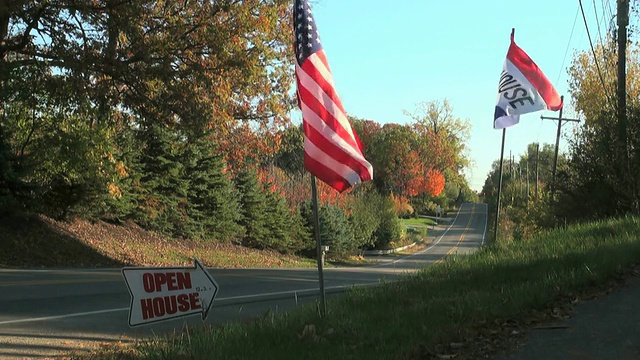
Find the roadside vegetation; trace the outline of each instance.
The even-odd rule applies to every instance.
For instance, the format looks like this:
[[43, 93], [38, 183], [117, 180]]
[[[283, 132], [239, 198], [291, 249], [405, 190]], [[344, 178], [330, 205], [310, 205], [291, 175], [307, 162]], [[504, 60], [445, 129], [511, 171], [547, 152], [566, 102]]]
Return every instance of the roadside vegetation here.
[[544, 232], [526, 241], [494, 245], [468, 256], [451, 256], [444, 262], [424, 269], [397, 282], [383, 284], [375, 288], [359, 289], [328, 300], [328, 316], [319, 318], [315, 305], [280, 316], [269, 314], [253, 322], [200, 329], [171, 339], [149, 339], [134, 346], [80, 357], [84, 359], [254, 359], [409, 359], [478, 359], [509, 347], [511, 343], [520, 339], [522, 331], [531, 325], [568, 316], [571, 306], [598, 290], [605, 290], [640, 258], [640, 218], [626, 217], [621, 219], [592, 222]]
[[[134, 2], [82, 2], [63, 0], [56, 2], [12, 2], [0, 15], [0, 21], [13, 31], [0, 32], [0, 102], [0, 217], [19, 212], [40, 216], [57, 223], [83, 221], [112, 224], [127, 229], [133, 226], [200, 249], [235, 246], [305, 258], [315, 257], [309, 173], [304, 169], [303, 128], [289, 119], [295, 107], [289, 0], [240, 1], [221, 6], [215, 2], [162, 2], [143, 0]], [[407, 241], [398, 218], [428, 213], [438, 205], [445, 207], [477, 199], [463, 175], [469, 161], [465, 144], [471, 123], [454, 115], [453, 106], [445, 99], [420, 102], [414, 111], [405, 113], [412, 120], [350, 118], [365, 156], [376, 170], [374, 180], [339, 193], [323, 183], [319, 184], [321, 238], [335, 256], [347, 259], [368, 248], [384, 248]], [[0, 263], [14, 263], [25, 254], [6, 249], [0, 255]], [[115, 257], [116, 261], [145, 261]], [[179, 256], [168, 256], [167, 260], [178, 261]]]
[[[569, 69], [569, 89], [572, 104], [580, 123], [574, 127], [574, 135], [568, 139], [568, 153], [558, 153], [555, 187], [553, 181], [555, 146], [551, 144], [530, 143], [524, 153], [504, 160], [500, 220], [498, 227], [497, 241], [506, 243], [528, 239], [541, 231], [580, 222], [624, 216], [629, 214], [640, 215], [640, 130], [640, 45], [636, 41], [628, 47], [627, 58], [629, 90], [625, 122], [620, 121], [610, 104], [599, 77], [599, 72], [591, 52], [577, 52]], [[493, 232], [499, 180], [499, 161], [495, 161], [480, 194], [490, 210], [489, 238], [497, 238]], [[604, 56], [613, 43], [596, 45], [595, 51], [603, 61], [604, 85], [614, 87], [616, 83], [616, 59]]]
[[[43, 216], [20, 214], [0, 216], [0, 268], [81, 267], [85, 268], [98, 267], [144, 266], [189, 266], [193, 264], [193, 258], [197, 257], [205, 266], [223, 268], [308, 267], [315, 266], [315, 260], [270, 250], [258, 250], [231, 243], [211, 243], [166, 237], [143, 229], [134, 223], [116, 225], [100, 221], [91, 222], [80, 219], [68, 221], [57, 221]], [[351, 264], [357, 264], [364, 261], [352, 258]]]

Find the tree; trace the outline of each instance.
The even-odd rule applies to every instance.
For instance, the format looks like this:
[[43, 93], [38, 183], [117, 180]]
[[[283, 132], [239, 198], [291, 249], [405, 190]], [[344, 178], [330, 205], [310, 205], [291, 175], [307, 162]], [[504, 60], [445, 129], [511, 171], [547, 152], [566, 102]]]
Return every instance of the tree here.
[[242, 235], [242, 229], [238, 223], [240, 219], [240, 205], [238, 201], [238, 193], [234, 188], [226, 172], [226, 167], [220, 155], [214, 155], [214, 150], [208, 140], [208, 136], [203, 136], [189, 144], [185, 155], [182, 160], [186, 168], [185, 176], [189, 183], [187, 198], [187, 213], [190, 223], [190, 232], [201, 238], [225, 242]]
[[189, 183], [185, 175], [185, 167], [181, 161], [183, 153], [183, 146], [176, 135], [162, 124], [150, 123], [139, 131], [140, 143], [145, 144], [140, 161], [140, 176], [139, 184], [140, 190], [138, 198], [137, 220], [145, 226], [169, 234], [183, 236], [191, 235], [188, 229], [189, 221], [187, 211]]
[[258, 180], [257, 174], [254, 170], [244, 169], [237, 174], [236, 181], [236, 187], [240, 194], [239, 203], [240, 201], [240, 213], [241, 215], [239, 223], [245, 230], [245, 234], [243, 240], [245, 246], [257, 248], [265, 248], [265, 244], [269, 235], [268, 222], [267, 218], [269, 210], [267, 204], [267, 200], [265, 195]]
[[596, 121], [597, 127], [584, 125], [579, 135], [571, 144], [571, 156], [567, 170], [559, 173], [559, 197], [557, 205], [557, 213], [567, 220], [572, 221], [618, 216], [629, 214], [640, 214], [640, 184], [637, 180], [640, 176], [640, 110], [634, 107], [629, 110], [629, 132], [628, 137], [630, 142], [629, 161], [628, 167], [622, 164], [620, 158], [616, 156], [616, 149], [610, 145], [616, 142], [617, 130], [613, 119], [617, 115], [613, 112], [603, 113]]
[[461, 171], [465, 167], [469, 165], [469, 161], [466, 154], [466, 142], [470, 134], [471, 126], [469, 121], [458, 118], [453, 115], [453, 109], [447, 98], [441, 101], [438, 100], [418, 103], [415, 111], [411, 112], [404, 110], [404, 114], [410, 117], [415, 121], [414, 128], [419, 135], [428, 146], [423, 149], [423, 156], [428, 156], [434, 160], [430, 167], [442, 171], [447, 168], [451, 168], [457, 172]]
[[[597, 124], [598, 119], [602, 119], [602, 112], [610, 112], [615, 110], [617, 106], [616, 99], [617, 67], [617, 47], [614, 39], [608, 38], [606, 42], [595, 46], [595, 55], [598, 60], [599, 72], [594, 59], [594, 55], [589, 51], [584, 51], [574, 54], [573, 61], [568, 70], [569, 78], [569, 92], [573, 98], [574, 107], [584, 118], [586, 125], [592, 126]], [[627, 86], [627, 107], [634, 107], [638, 105], [640, 100], [640, 48], [638, 44], [630, 43], [627, 48], [626, 62], [627, 66], [626, 80]]]
[[[47, 1], [24, 0], [8, 2], [0, 7], [0, 100], [3, 105], [3, 143], [7, 146], [25, 150], [24, 155], [36, 156], [31, 150], [52, 130], [43, 126], [66, 124], [55, 133], [82, 140], [86, 129], [101, 134], [102, 138], [93, 137], [86, 145], [95, 147], [95, 156], [88, 157], [78, 167], [97, 168], [111, 179], [116, 170], [99, 165], [104, 158], [118, 158], [118, 151], [114, 133], [147, 126], [153, 122], [161, 122], [172, 131], [188, 137], [215, 128], [215, 142], [243, 135], [243, 124], [249, 124], [263, 135], [286, 123], [290, 100], [291, 69], [289, 29], [290, 3], [284, 0], [216, 1], [193, 0], [178, 2], [163, 2], [155, 0], [128, 1], [114, 0], [86, 1], [65, 0]], [[84, 199], [98, 198], [107, 187], [98, 182], [88, 187]], [[47, 113], [55, 113], [58, 122], [41, 121]], [[30, 121], [23, 109], [35, 109], [35, 121]], [[47, 146], [57, 146], [55, 137], [49, 137]], [[236, 149], [246, 145], [235, 140]], [[60, 172], [61, 179], [69, 178], [69, 174]], [[34, 178], [28, 172], [23, 178]], [[16, 167], [12, 164], [1, 171]], [[33, 163], [43, 162], [36, 158]]]
[[[318, 217], [320, 228], [321, 244], [330, 246], [331, 253], [342, 255], [352, 254], [357, 248], [356, 242], [354, 241], [353, 230], [349, 221], [348, 217], [343, 209], [334, 205], [320, 205], [318, 211]], [[313, 213], [311, 201], [306, 201], [303, 205], [301, 211], [302, 215], [305, 220], [308, 227], [315, 233], [315, 222], [313, 219]]]

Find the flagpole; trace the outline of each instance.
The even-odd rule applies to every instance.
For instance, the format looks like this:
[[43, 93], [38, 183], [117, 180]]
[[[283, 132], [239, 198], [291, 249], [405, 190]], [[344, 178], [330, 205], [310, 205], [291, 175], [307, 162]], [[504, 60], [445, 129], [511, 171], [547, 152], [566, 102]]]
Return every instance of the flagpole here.
[[314, 175], [311, 175], [312, 201], [314, 222], [315, 236], [317, 248], [317, 264], [319, 277], [320, 305], [321, 317], [324, 317], [326, 314], [326, 305], [323, 272], [321, 236], [320, 235], [320, 229], [318, 203], [318, 196], [316, 178]]
[[501, 198], [502, 178], [503, 166], [504, 148], [505, 142], [506, 128], [503, 128], [502, 138], [501, 151], [500, 161], [499, 168], [499, 180], [497, 200], [496, 213], [495, 217], [494, 232], [494, 241], [498, 241], [498, 229], [499, 217]]

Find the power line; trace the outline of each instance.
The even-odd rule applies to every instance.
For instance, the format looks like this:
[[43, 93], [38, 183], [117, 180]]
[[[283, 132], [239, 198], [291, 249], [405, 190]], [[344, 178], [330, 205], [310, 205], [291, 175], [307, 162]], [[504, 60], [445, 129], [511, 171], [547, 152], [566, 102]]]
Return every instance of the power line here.
[[[597, 26], [599, 41], [600, 39], [600, 44], [603, 45], [602, 35], [601, 34], [600, 23], [599, 19], [595, 0], [593, 0], [593, 4], [595, 17]], [[603, 10], [603, 16], [604, 14], [604, 8]]]
[[604, 19], [607, 19], [608, 23], [608, 25], [607, 30], [608, 34], [612, 34], [615, 27], [614, 17], [613, 14], [610, 2], [609, 0], [602, 0]]
[[[600, 42], [600, 45], [605, 63], [604, 64], [604, 71], [607, 76], [612, 76], [611, 69], [609, 65], [611, 60], [610, 54], [611, 50], [604, 41], [601, 34], [601, 27], [600, 22], [597, 11], [596, 2], [597, 1], [593, 0], [593, 6], [597, 24], [598, 28], [598, 34]], [[608, 6], [610, 10], [610, 5], [608, 1], [602, 0], [602, 16], [603, 24], [605, 24], [606, 12]], [[611, 20], [607, 29], [607, 34], [609, 31], [613, 31], [614, 27]], [[610, 38], [607, 40], [609, 44], [613, 44], [613, 42], [609, 42]], [[613, 19], [613, 17], [610, 18]]]
[[578, 10], [577, 8], [572, 28], [563, 59], [558, 76], [556, 80], [555, 85], [557, 86], [561, 75], [564, 68], [564, 66], [569, 49], [573, 35], [579, 12], [579, 8]]
[[612, 107], [612, 109], [616, 110], [616, 107], [612, 105], [611, 97], [610, 97], [606, 87], [598, 61], [591, 37], [586, 18], [584, 11], [583, 5], [581, 0], [579, 0], [580, 9], [582, 14], [583, 19], [587, 34], [597, 70], [603, 89], [605, 95], [609, 103]]

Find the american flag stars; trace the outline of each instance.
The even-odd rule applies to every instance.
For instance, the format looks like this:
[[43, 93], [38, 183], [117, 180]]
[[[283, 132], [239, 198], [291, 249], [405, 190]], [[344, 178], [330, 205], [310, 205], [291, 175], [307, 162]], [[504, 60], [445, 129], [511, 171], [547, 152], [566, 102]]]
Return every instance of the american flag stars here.
[[319, 34], [308, 1], [298, 1], [294, 14], [296, 45], [296, 56], [299, 64], [301, 64], [313, 53], [322, 49]]
[[296, 0], [294, 8], [294, 34], [297, 63], [295, 69], [298, 103], [303, 115], [304, 141], [304, 165], [309, 172], [335, 189], [341, 192], [359, 182], [373, 180], [373, 166], [364, 158], [360, 144], [350, 124], [346, 113], [334, 86], [333, 78], [323, 49], [321, 45], [316, 25], [312, 15], [308, 0]]

